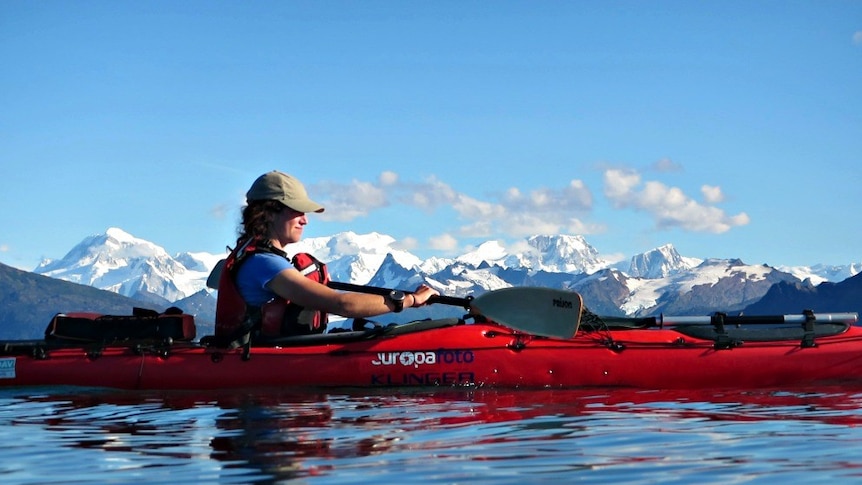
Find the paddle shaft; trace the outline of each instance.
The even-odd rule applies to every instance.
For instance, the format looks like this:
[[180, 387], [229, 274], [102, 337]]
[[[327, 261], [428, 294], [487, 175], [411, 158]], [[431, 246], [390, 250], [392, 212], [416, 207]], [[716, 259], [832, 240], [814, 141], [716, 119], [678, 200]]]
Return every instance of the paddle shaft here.
[[[783, 323], [805, 323], [808, 319], [807, 315], [802, 314], [798, 315], [757, 315], [723, 316], [723, 322], [727, 324], [760, 324]], [[660, 325], [699, 324], [709, 324], [713, 322], [713, 317], [709, 316], [661, 316], [656, 318], [656, 323]], [[823, 314], [812, 314], [813, 321], [817, 323], [855, 323], [858, 319], [857, 313], [825, 313]]]
[[[600, 317], [607, 321], [632, 322], [650, 326], [699, 325], [712, 324], [714, 321], [712, 316], [666, 316], [662, 315], [657, 317]], [[756, 315], [724, 316], [722, 322], [729, 325], [746, 324], [806, 323], [809, 317], [804, 314], [797, 315]], [[854, 313], [825, 313], [821, 314], [811, 314], [815, 323], [844, 323], [853, 324], [858, 321], [858, 315]]]
[[[357, 292], [388, 296], [394, 289], [373, 286], [361, 285], [331, 281], [327, 284], [331, 288], [338, 290]], [[463, 298], [439, 295], [434, 295], [429, 298], [428, 303], [435, 303], [462, 307], [469, 310], [472, 298]], [[413, 293], [411, 292], [405, 291], [405, 293]]]

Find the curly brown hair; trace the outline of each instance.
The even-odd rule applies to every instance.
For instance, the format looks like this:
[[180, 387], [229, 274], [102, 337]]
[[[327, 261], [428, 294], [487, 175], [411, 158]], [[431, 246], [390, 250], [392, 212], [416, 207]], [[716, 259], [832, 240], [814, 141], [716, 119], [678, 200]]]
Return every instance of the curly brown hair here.
[[239, 230], [240, 235], [237, 241], [244, 241], [250, 239], [264, 240], [269, 237], [271, 225], [276, 216], [286, 207], [280, 202], [272, 200], [255, 200], [249, 202], [247, 206], [242, 209], [242, 221]]

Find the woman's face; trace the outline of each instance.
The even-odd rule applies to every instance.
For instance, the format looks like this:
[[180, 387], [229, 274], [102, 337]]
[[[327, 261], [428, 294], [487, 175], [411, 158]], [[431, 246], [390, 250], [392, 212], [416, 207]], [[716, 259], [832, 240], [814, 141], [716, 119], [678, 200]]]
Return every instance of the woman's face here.
[[273, 221], [272, 226], [272, 237], [280, 242], [282, 247], [288, 244], [299, 242], [301, 240], [304, 226], [308, 223], [305, 213], [296, 211], [285, 206], [278, 214]]

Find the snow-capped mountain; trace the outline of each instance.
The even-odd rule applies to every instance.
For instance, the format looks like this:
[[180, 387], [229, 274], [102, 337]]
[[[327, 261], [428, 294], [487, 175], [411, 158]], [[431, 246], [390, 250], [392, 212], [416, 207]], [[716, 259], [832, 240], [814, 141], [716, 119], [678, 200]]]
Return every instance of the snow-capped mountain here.
[[812, 285], [816, 286], [824, 282], [838, 282], [854, 276], [862, 271], [862, 263], [855, 263], [846, 265], [828, 265], [820, 264], [812, 266], [777, 266], [777, 269], [792, 274], [802, 281], [809, 280]]
[[[632, 257], [627, 268], [606, 260], [581, 236], [557, 235], [539, 235], [528, 238], [519, 245], [507, 247], [496, 241], [489, 241], [455, 259], [432, 258], [424, 261], [409, 252], [398, 249], [394, 237], [375, 233], [360, 235], [347, 231], [330, 237], [309, 238], [288, 248], [288, 253], [309, 252], [328, 264], [333, 280], [391, 288], [411, 289], [424, 282], [433, 286], [445, 295], [458, 296], [475, 295], [509, 286], [542, 286], [571, 289], [581, 293], [587, 306], [595, 312], [608, 315], [688, 314], [738, 310], [758, 300], [777, 282], [797, 283], [807, 279], [810, 284], [860, 272], [862, 263], [842, 267], [776, 268], [764, 265], [749, 265], [737, 260], [712, 259], [702, 260], [681, 256], [672, 245], [668, 244]], [[117, 228], [110, 228], [106, 233], [85, 238], [61, 260], [44, 262], [33, 272], [108, 290], [138, 299], [171, 303], [181, 301], [200, 309], [206, 306], [206, 277], [223, 255], [187, 252], [171, 256], [156, 244], [136, 238]]]
[[794, 276], [765, 265], [748, 265], [739, 260], [709, 259], [688, 271], [676, 272], [665, 278], [636, 278], [629, 280], [630, 296], [621, 303], [620, 307], [626, 315], [648, 315], [661, 313], [677, 315], [682, 311], [695, 314], [706, 314], [719, 309], [730, 312], [740, 310], [762, 298], [773, 284], [780, 282], [798, 281]]
[[678, 272], [692, 269], [704, 261], [696, 258], [686, 258], [681, 256], [671, 244], [667, 244], [662, 246], [638, 255], [632, 257], [628, 273], [633, 276], [651, 279], [663, 278]]
[[217, 260], [215, 256], [204, 253], [185, 253], [171, 257], [163, 248], [152, 243], [135, 237], [118, 228], [110, 228], [103, 234], [87, 237], [60, 260], [43, 262], [33, 271], [39, 274], [99, 288], [144, 301], [163, 301], [172, 302], [194, 294], [203, 288], [207, 275]]
[[590, 245], [582, 236], [560, 235], [535, 235], [526, 240], [528, 247], [511, 255], [506, 258], [506, 267], [521, 267], [536, 271], [543, 271], [557, 273], [591, 273], [608, 266], [610, 262], [601, 258], [597, 249]]
[[600, 257], [598, 251], [581, 236], [561, 235], [534, 235], [520, 244], [508, 249], [496, 241], [485, 242], [473, 251], [456, 258], [456, 263], [479, 266], [483, 263], [509, 268], [522, 268], [534, 271], [543, 271], [559, 273], [590, 273], [608, 266], [610, 262]]
[[408, 252], [393, 247], [396, 241], [393, 237], [376, 233], [358, 235], [352, 232], [345, 232], [329, 237], [306, 238], [295, 244], [289, 245], [285, 250], [290, 254], [305, 252], [312, 254], [320, 260], [326, 263], [332, 279], [359, 284], [367, 284], [375, 274], [389, 255], [401, 266], [409, 269], [422, 263], [421, 259]]

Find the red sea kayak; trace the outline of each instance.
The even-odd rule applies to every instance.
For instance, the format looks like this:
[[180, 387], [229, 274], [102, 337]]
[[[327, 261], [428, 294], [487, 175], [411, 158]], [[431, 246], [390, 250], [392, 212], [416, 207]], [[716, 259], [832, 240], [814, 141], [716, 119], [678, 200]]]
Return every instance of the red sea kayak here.
[[[840, 319], [809, 316], [800, 323], [757, 321], [757, 317], [730, 317], [683, 324], [659, 319], [606, 319], [598, 323], [582, 323], [573, 338], [538, 336], [493, 323], [466, 323], [461, 319], [431, 320], [367, 330], [281, 339], [265, 347], [252, 347], [246, 356], [244, 349], [225, 349], [190, 341], [130, 341], [106, 344], [62, 341], [16, 341], [0, 343], [0, 386], [90, 386], [129, 389], [214, 389], [247, 388], [463, 386], [521, 388], [621, 387], [659, 389], [759, 388], [862, 383], [862, 327], [855, 326], [856, 314], [841, 314]], [[732, 318], [749, 318], [741, 325]]]

